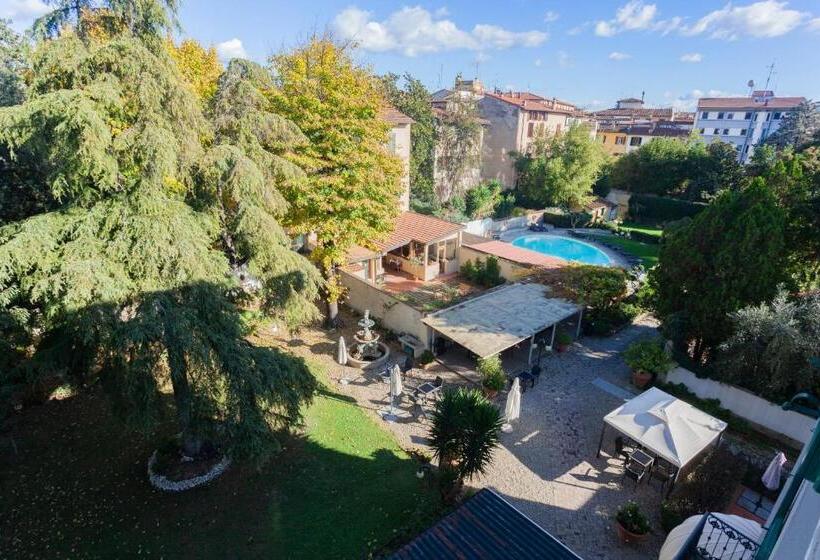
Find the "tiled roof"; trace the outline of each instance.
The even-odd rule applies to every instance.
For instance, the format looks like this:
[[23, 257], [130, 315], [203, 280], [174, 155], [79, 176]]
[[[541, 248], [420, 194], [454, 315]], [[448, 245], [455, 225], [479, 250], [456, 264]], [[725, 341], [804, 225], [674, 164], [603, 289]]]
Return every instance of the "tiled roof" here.
[[689, 135], [690, 131], [672, 126], [638, 125], [621, 127], [618, 131], [630, 135], [664, 137], [685, 137]]
[[553, 98], [549, 99], [543, 97], [529, 92], [519, 92], [499, 93], [485, 92], [485, 96], [500, 100], [530, 111], [552, 112], [557, 113], [572, 114], [576, 111], [576, 107], [571, 103]]
[[347, 263], [351, 264], [354, 263], [372, 259], [378, 256], [378, 253], [357, 245], [355, 245], [349, 249], [347, 253]]
[[678, 113], [674, 112], [673, 108], [670, 107], [666, 108], [613, 108], [596, 111], [593, 114], [597, 117], [634, 117], [657, 118], [662, 118], [671, 117], [674, 113], [677, 119]]
[[486, 488], [481, 490], [444, 518], [391, 556], [390, 560], [430, 560], [443, 558], [454, 559], [511, 560], [536, 559], [563, 560], [582, 560], [576, 554], [514, 507], [493, 490]]
[[636, 98], [632, 97], [633, 98], [629, 98], [619, 99], [618, 102], [627, 103], [639, 103], [637, 102], [643, 103], [643, 100], [641, 99]]
[[412, 124], [416, 121], [392, 107], [387, 107], [381, 111], [381, 115], [384, 120], [393, 124]]
[[756, 102], [752, 97], [725, 97], [723, 98], [702, 98], [698, 100], [698, 109], [730, 109], [745, 110], [749, 109], [753, 110], [758, 109], [793, 109], [806, 100], [804, 97], [772, 97], [765, 100]]
[[525, 249], [520, 248], [505, 242], [494, 240], [487, 240], [482, 242], [477, 243], [463, 244], [468, 248], [514, 262], [522, 265], [535, 266], [546, 268], [558, 268], [567, 266], [567, 261]]
[[463, 229], [463, 225], [447, 221], [431, 216], [419, 214], [412, 212], [402, 212], [396, 220], [394, 228], [387, 239], [374, 243], [381, 252], [386, 252], [415, 241], [422, 243], [427, 243], [441, 239], [458, 232]]

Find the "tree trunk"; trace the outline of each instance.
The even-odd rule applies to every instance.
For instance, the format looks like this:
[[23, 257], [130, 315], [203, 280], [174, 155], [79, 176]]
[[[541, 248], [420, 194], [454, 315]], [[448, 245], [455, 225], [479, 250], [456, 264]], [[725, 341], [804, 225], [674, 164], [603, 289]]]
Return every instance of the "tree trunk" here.
[[326, 327], [329, 329], [334, 329], [340, 326], [340, 321], [338, 317], [338, 301], [330, 301], [328, 298], [327, 305]]
[[326, 299], [327, 312], [325, 324], [326, 328], [331, 329], [338, 328], [341, 324], [338, 315], [338, 285], [339, 281], [334, 267], [323, 272], [324, 277], [328, 285]]
[[166, 342], [168, 350], [168, 361], [174, 396], [177, 420], [181, 435], [182, 449], [186, 456], [194, 457], [199, 454], [202, 446], [202, 440], [194, 432], [192, 428], [193, 421], [191, 389], [187, 375], [187, 363], [184, 353], [180, 348], [173, 335], [167, 335], [168, 325], [166, 325]]

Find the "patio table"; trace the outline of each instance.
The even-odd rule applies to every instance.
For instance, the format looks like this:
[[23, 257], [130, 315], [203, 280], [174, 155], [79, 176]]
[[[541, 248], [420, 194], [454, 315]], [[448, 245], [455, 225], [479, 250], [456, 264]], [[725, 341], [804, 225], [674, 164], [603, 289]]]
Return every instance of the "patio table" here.
[[633, 461], [638, 464], [646, 470], [650, 470], [654, 462], [654, 458], [645, 452], [639, 449], [637, 449], [630, 454], [629, 455], [629, 460]]

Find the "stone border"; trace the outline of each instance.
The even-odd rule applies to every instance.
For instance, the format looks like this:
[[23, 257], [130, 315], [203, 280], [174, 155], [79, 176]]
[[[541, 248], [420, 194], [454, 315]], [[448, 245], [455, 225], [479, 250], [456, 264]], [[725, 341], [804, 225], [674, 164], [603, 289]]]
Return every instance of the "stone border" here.
[[154, 472], [154, 468], [157, 456], [157, 451], [154, 451], [148, 462], [147, 469], [149, 480], [152, 486], [160, 490], [168, 492], [180, 492], [192, 489], [205, 484], [213, 480], [225, 472], [231, 464], [231, 459], [225, 456], [206, 473], [202, 475], [189, 479], [177, 481], [170, 480], [164, 476]]

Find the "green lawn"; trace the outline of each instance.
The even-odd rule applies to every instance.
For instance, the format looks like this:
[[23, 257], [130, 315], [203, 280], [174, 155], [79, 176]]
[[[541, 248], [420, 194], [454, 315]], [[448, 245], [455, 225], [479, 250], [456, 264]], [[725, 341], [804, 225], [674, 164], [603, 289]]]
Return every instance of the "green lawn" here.
[[284, 451], [262, 470], [235, 466], [213, 485], [178, 495], [156, 492], [146, 482], [145, 461], [156, 444], [119, 428], [98, 392], [23, 410], [10, 433], [19, 454], [15, 455], [9, 442], [0, 441], [0, 546], [4, 556], [19, 558], [135, 557], [196, 558], [361, 558], [412, 535], [427, 526], [441, 513], [437, 491], [414, 477], [416, 465], [397, 445], [391, 435], [347, 398], [325, 389], [307, 410], [305, 435], [287, 439]]
[[640, 259], [644, 267], [648, 269], [658, 263], [659, 246], [655, 244], [649, 244], [616, 236], [612, 236], [605, 239], [606, 243], [617, 246], [626, 252]]
[[654, 236], [660, 238], [662, 234], [662, 229], [651, 226], [628, 222], [621, 223], [620, 229], [627, 231], [637, 231], [645, 234]]

